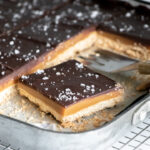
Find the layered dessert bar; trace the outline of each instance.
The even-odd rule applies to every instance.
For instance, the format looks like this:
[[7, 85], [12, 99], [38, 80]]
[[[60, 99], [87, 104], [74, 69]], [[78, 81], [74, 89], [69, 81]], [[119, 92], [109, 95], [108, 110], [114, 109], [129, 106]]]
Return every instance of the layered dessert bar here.
[[[45, 66], [49, 67], [57, 64], [74, 57], [75, 54], [91, 47], [92, 47], [97, 39], [96, 27], [92, 20], [96, 20], [94, 13], [95, 15], [95, 7], [92, 7], [88, 8], [81, 4], [76, 2], [76, 1], [71, 2], [57, 10], [52, 12], [51, 14], [47, 15], [44, 17], [26, 27], [25, 27], [18, 31], [19, 36], [28, 39], [40, 42], [45, 43], [53, 48], [54, 48], [52, 56], [48, 56], [43, 63], [43, 66]], [[59, 58], [58, 56], [59, 53]]]
[[[21, 75], [35, 72], [37, 70], [54, 66], [72, 58], [78, 53], [93, 46], [95, 46], [101, 49], [105, 49], [128, 55], [134, 57], [142, 59], [150, 59], [150, 45], [149, 47], [150, 39], [150, 23], [149, 25], [150, 17], [150, 10], [141, 6], [136, 7], [124, 2], [120, 2], [108, 0], [103, 1], [91, 0], [86, 1], [82, 0], [65, 0], [61, 1], [47, 0], [45, 1], [39, 0], [37, 4], [34, 0], [21, 1], [13, 0], [0, 1], [0, 63], [2, 68], [8, 70], [8, 74], [5, 74], [0, 80], [1, 86], [0, 90], [2, 91], [11, 85], [15, 85], [17, 80]], [[80, 97], [75, 105], [73, 102], [68, 105], [61, 105], [54, 96], [50, 103], [55, 103], [61, 108], [61, 112], [57, 112], [54, 114], [50, 111], [54, 116], [58, 115], [56, 118], [63, 121], [61, 113], [67, 118], [70, 116], [74, 116], [74, 114], [65, 113], [71, 108], [82, 102], [85, 97]], [[110, 103], [111, 99], [107, 104], [108, 108], [114, 101]], [[77, 115], [70, 118], [78, 118], [76, 116], [85, 116], [83, 115]], [[25, 86], [23, 82], [20, 80], [19, 84]], [[119, 85], [117, 92], [122, 90]], [[82, 112], [82, 108], [81, 108], [76, 112]], [[84, 105], [83, 109], [86, 109], [86, 105]], [[91, 98], [94, 94], [88, 96]], [[115, 85], [112, 89], [116, 89]], [[104, 102], [105, 105], [107, 101], [101, 101]], [[33, 75], [38, 76], [37, 73]], [[83, 114], [81, 113], [75, 113], [76, 114]], [[109, 89], [105, 89], [103, 91], [107, 90]], [[100, 91], [100, 96], [102, 95]], [[49, 69], [44, 71], [48, 71]], [[94, 103], [98, 103], [98, 101]]]
[[105, 1], [100, 1], [99, 4], [100, 12], [99, 10], [100, 15], [100, 19], [97, 19], [98, 23], [97, 31], [98, 33], [97, 43], [96, 43], [99, 48], [102, 48], [111, 50], [115, 50], [116, 52], [128, 55], [132, 57], [145, 60], [150, 59], [150, 22], [150, 11], [149, 9], [142, 6], [133, 6], [126, 2], [124, 2], [107, 0]]
[[[23, 26], [21, 29], [14, 32], [9, 35], [4, 35], [0, 36], [0, 63], [7, 66], [13, 70], [11, 78], [14, 80], [14, 84], [20, 75], [30, 73], [35, 71], [38, 69], [42, 69], [51, 66], [55, 65], [68, 59], [74, 56], [76, 52], [81, 51], [88, 48], [92, 46], [96, 40], [97, 35], [95, 29], [96, 28], [90, 24], [92, 23], [85, 23], [77, 17], [74, 19], [69, 19], [71, 24], [65, 24], [65, 19], [68, 18], [68, 14], [65, 14], [65, 16], [60, 16], [64, 11], [65, 6], [58, 10], [54, 9], [52, 14], [45, 16], [33, 21], [32, 23], [27, 26]], [[73, 6], [68, 4], [69, 8]], [[57, 2], [51, 1], [55, 4]], [[11, 2], [15, 4], [15, 1]], [[75, 8], [73, 7], [75, 12]]]
[[[85, 22], [88, 23], [92, 24], [96, 26], [97, 36], [98, 34], [97, 39], [95, 42], [96, 46], [101, 49], [105, 49], [127, 55], [131, 57], [132, 57], [145, 60], [150, 59], [150, 36], [149, 38], [150, 30], [150, 10], [144, 6], [132, 5], [127, 2], [107, 0], [103, 1], [91, 0], [87, 1], [81, 0], [75, 0], [69, 5], [65, 6], [65, 7], [72, 8], [73, 6], [77, 6], [81, 8], [79, 10], [77, 7], [69, 14], [73, 16], [74, 17], [70, 17], [75, 19], [74, 14], [81, 16], [79, 18]], [[69, 25], [69, 18], [67, 22]]]
[[62, 6], [69, 1], [67, 0], [37, 0], [39, 1], [31, 0], [7, 0], [3, 1], [0, 1], [0, 34], [3, 34], [7, 32], [11, 32], [12, 31], [20, 28], [39, 18], [52, 11], [57, 9], [61, 6]]
[[9, 35], [11, 36], [4, 36], [0, 37], [0, 68], [1, 66], [0, 75], [1, 73], [0, 80], [0, 96], [3, 101], [6, 97], [6, 100], [11, 94], [11, 96], [17, 93], [15, 87], [17, 79], [23, 74], [31, 73], [32, 69], [43, 61], [48, 50], [44, 44], [29, 40], [25, 39], [22, 39], [14, 35]]
[[[30, 40], [20, 38], [15, 35], [10, 35], [12, 36], [4, 36], [0, 38], [0, 63], [4, 65], [6, 65], [18, 74], [18, 77], [20, 73], [24, 73], [29, 71], [37, 62], [42, 61], [37, 59], [40, 57], [48, 51], [48, 49], [44, 44], [40, 43]], [[27, 64], [30, 63], [30, 65]], [[21, 71], [22, 69], [24, 71]], [[20, 71], [18, 71], [19, 69]]]
[[27, 76], [22, 76], [17, 83], [17, 87], [21, 95], [26, 97], [32, 102], [36, 104], [45, 112], [50, 113], [58, 120], [62, 122], [71, 121], [83, 116], [87, 116], [97, 111], [114, 106], [123, 100], [124, 91], [121, 85], [110, 79], [89, 69], [79, 62], [74, 60], [70, 60], [68, 61], [53, 67], [43, 70], [39, 70], [35, 73]]
[[0, 92], [4, 89], [8, 87], [9, 85], [10, 87], [13, 83], [13, 78], [12, 80], [11, 75], [13, 71], [13, 70], [8, 67], [1, 64], [0, 65]]
[[[150, 40], [149, 35], [150, 29], [149, 25], [150, 17], [150, 10], [142, 6], [133, 6], [126, 2], [121, 2], [108, 0], [104, 1], [94, 1], [90, 0], [88, 1], [78, 0], [74, 0], [69, 3], [53, 12], [49, 15], [44, 18], [35, 22], [26, 28], [22, 29], [21, 36], [32, 39], [52, 44], [58, 41], [56, 37], [60, 37], [64, 34], [56, 30], [55, 27], [61, 28], [71, 30], [66, 32], [74, 33], [75, 29], [80, 29], [81, 32], [85, 29], [88, 30], [88, 28], [92, 26], [96, 28], [95, 37], [93, 36], [87, 41], [85, 45], [91, 41], [92, 45], [94, 43], [98, 48], [110, 50], [136, 58], [143, 59], [150, 59], [150, 48], [149, 44]], [[55, 35], [56, 38], [52, 38], [51, 35]], [[79, 49], [80, 52], [80, 46], [75, 49]], [[62, 42], [66, 41], [63, 38]], [[52, 27], [53, 28], [55, 32], [52, 31]], [[73, 37], [73, 34], [69, 36]]]
[[6, 97], [7, 99], [15, 93], [14, 90], [15, 92], [14, 87], [14, 78], [12, 78], [13, 74], [13, 70], [6, 65], [4, 65], [0, 64], [0, 100], [4, 100]]

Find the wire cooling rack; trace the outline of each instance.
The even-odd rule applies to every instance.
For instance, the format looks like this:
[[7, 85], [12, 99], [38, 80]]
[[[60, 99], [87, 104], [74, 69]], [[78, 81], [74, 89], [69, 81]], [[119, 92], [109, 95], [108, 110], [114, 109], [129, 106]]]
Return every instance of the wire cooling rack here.
[[117, 141], [109, 150], [150, 150], [150, 114], [149, 117], [148, 117], [142, 122], [138, 124], [131, 129], [131, 131], [130, 131]]
[[8, 143], [10, 142], [5, 142], [1, 140], [0, 141], [0, 150], [21, 150], [18, 148], [16, 149], [12, 148], [12, 146]]

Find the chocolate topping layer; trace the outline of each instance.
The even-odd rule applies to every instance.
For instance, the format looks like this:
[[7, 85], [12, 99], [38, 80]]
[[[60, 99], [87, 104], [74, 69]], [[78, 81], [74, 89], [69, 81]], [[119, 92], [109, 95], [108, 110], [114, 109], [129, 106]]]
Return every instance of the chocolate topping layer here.
[[44, 15], [46, 11], [47, 12], [53, 10], [67, 2], [68, 0], [31, 0], [4, 0], [0, 2], [0, 33], [6, 32], [6, 31], [14, 29], [20, 27], [36, 18], [40, 18], [39, 17]]
[[39, 70], [35, 73], [27, 76], [23, 76], [18, 80], [22, 83], [32, 88], [49, 98], [55, 101], [64, 107], [66, 107], [77, 102], [87, 98], [105, 93], [107, 93], [119, 87], [116, 86], [116, 82], [100, 74], [94, 72], [81, 64], [81, 63], [74, 60], [70, 60], [54, 67], [44, 70]]
[[[30, 26], [29, 26], [22, 31], [21, 37], [26, 37], [24, 38], [32, 39], [41, 42], [48, 44], [46, 45], [53, 48], [55, 47], [60, 43], [65, 41], [66, 40], [79, 33], [80, 33], [83, 28], [82, 26], [77, 27], [79, 26], [74, 27], [70, 25], [66, 25], [62, 23], [55, 23], [55, 21], [50, 18], [52, 17], [46, 16], [45, 17], [39, 20], [38, 22], [34, 23]], [[55, 16], [56, 20], [59, 17]]]
[[[7, 83], [9, 85], [10, 82], [13, 82], [14, 73], [13, 70], [8, 67], [4, 65], [0, 64], [0, 91], [5, 89], [6, 88], [7, 88]], [[6, 87], [5, 86], [6, 84]]]
[[[51, 14], [32, 24], [26, 28], [22, 29], [21, 34], [25, 37], [31, 38], [35, 40], [46, 42], [50, 42], [50, 44], [56, 43], [54, 45], [59, 42], [54, 42], [56, 37], [58, 37], [57, 41], [64, 41], [66, 36], [70, 37], [84, 29], [90, 26], [97, 26], [97, 29], [121, 35], [126, 36], [135, 40], [149, 44], [150, 40], [150, 10], [142, 6], [135, 7], [130, 5], [126, 2], [121, 2], [109, 0], [102, 1], [94, 0], [82, 1], [84, 0], [74, 0], [61, 8], [57, 10], [52, 12]], [[64, 32], [65, 29], [69, 31]]]
[[101, 17], [97, 20], [98, 22], [98, 29], [103, 30], [107, 32], [110, 32], [121, 35], [126, 36], [135, 40], [149, 44], [150, 44], [150, 10], [142, 6], [134, 7], [129, 4], [125, 2], [121, 2], [109, 0], [104, 0], [106, 1], [100, 1], [98, 2], [100, 10], [100, 12], [99, 12]]
[[0, 63], [6, 65], [10, 68], [14, 70], [15, 70], [21, 67], [29, 62], [29, 61], [34, 60], [36, 61], [37, 58], [42, 55], [47, 53], [48, 50], [45, 45], [41, 43], [35, 42], [31, 40], [22, 39], [12, 35], [12, 36], [1, 37], [0, 40]]
[[5, 66], [1, 64], [0, 65], [0, 79], [1, 79], [8, 75], [12, 73], [12, 70]]
[[49, 15], [48, 15], [34, 23], [29, 26], [22, 29], [21, 32], [20, 36], [26, 37], [27, 38], [49, 43], [51, 45], [56, 45], [61, 42], [62, 42], [75, 35], [79, 33], [83, 30], [91, 26], [94, 26], [94, 20], [95, 20], [97, 15], [98, 15], [97, 7], [93, 6], [85, 6], [82, 4], [75, 1], [71, 3], [70, 3], [59, 9], [55, 11], [54, 11]]

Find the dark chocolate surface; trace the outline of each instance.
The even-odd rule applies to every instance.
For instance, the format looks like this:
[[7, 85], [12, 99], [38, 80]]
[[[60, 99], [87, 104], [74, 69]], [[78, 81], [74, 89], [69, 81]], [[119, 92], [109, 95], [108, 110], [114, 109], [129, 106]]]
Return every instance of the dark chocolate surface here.
[[[55, 23], [49, 16], [45, 16], [45, 17], [39, 20], [38, 22], [34, 23], [30, 26], [29, 26], [20, 32], [23, 32], [20, 35], [20, 36], [28, 39], [31, 39], [41, 42], [48, 44], [46, 45], [53, 48], [55, 47], [60, 43], [64, 41], [81, 32], [83, 28], [84, 27], [78, 27], [78, 26], [74, 28], [73, 26], [62, 24], [58, 23], [60, 24]], [[56, 17], [57, 19], [57, 16]]]
[[0, 65], [0, 79], [1, 79], [10, 74], [13, 72], [11, 69], [1, 64]]
[[29, 61], [33, 60], [37, 61], [35, 60], [40, 56], [44, 54], [46, 54], [47, 50], [48, 50], [44, 44], [37, 42], [32, 41], [30, 40], [22, 39], [12, 35], [13, 36], [4, 36], [0, 38], [0, 63], [6, 65], [10, 68], [14, 70], [15, 70], [21, 67], [29, 62]]
[[[79, 33], [83, 30], [92, 26], [97, 26], [97, 30], [103, 30], [132, 38], [148, 44], [150, 43], [150, 10], [146, 8], [142, 7], [133, 7], [127, 3], [123, 2], [118, 2], [114, 0], [100, 0], [102, 1], [94, 0], [87, 0], [89, 1], [81, 0], [43, 0], [0, 0], [0, 33], [10, 30], [24, 24], [29, 21], [31, 21], [28, 26], [24, 26], [13, 33], [9, 36], [0, 36], [0, 63], [7, 66], [9, 68], [15, 70], [25, 65], [32, 60], [36, 60], [40, 56], [47, 53], [47, 50], [51, 50], [55, 48], [58, 44], [66, 40]], [[51, 12], [46, 15], [43, 15], [45, 11]], [[39, 19], [33, 20], [35, 18]], [[54, 8], [59, 7], [56, 9]]]
[[54, 11], [49, 15], [35, 22], [29, 26], [22, 29], [21, 32], [20, 36], [26, 37], [27, 38], [36, 40], [44, 42], [48, 42], [51, 45], [56, 45], [61, 42], [66, 40], [71, 37], [79, 33], [83, 30], [91, 26], [94, 26], [94, 21], [96, 18], [98, 14], [97, 8], [98, 9], [97, 5], [90, 6], [86, 6], [82, 4], [75, 1], [71, 3], [69, 3], [63, 7], [55, 11]]
[[56, 8], [66, 2], [68, 0], [1, 0], [0, 5], [0, 33], [6, 32], [6, 31], [14, 29], [20, 27], [36, 18], [37, 18], [43, 15], [47, 11], [51, 11], [51, 10]]
[[[66, 36], [70, 37], [78, 33], [82, 30], [90, 26], [97, 26], [97, 30], [104, 30], [104, 31], [126, 36], [135, 40], [149, 44], [150, 42], [150, 10], [146, 8], [141, 6], [135, 7], [125, 2], [121, 2], [109, 0], [100, 0], [102, 1], [94, 0], [90, 0], [86, 1], [82, 0], [74, 0], [61, 8], [55, 11], [51, 14], [40, 20], [25, 28], [21, 30], [22, 36], [35, 39], [35, 40], [47, 42], [49, 38], [52, 41], [49, 43], [59, 43], [55, 41], [62, 41], [67, 39]], [[64, 32], [65, 29], [69, 31]]]
[[128, 37], [138, 41], [143, 42], [147, 44], [150, 44], [150, 9], [147, 8], [142, 6], [133, 6], [126, 2], [123, 2], [115, 0], [100, 0], [102, 1], [94, 0], [90, 0], [86, 1], [82, 0], [75, 0], [75, 2], [80, 4], [81, 5], [82, 5], [91, 11], [91, 8], [94, 8], [95, 10], [92, 15], [95, 16], [92, 20], [90, 17], [89, 21], [94, 24], [97, 25], [98, 29], [108, 32], [110, 32]]
[[54, 67], [44, 70], [39, 70], [34, 74], [32, 74], [27, 76], [23, 76], [18, 80], [22, 83], [36, 90], [47, 97], [55, 101], [64, 107], [66, 107], [72, 104], [76, 103], [81, 100], [93, 96], [99, 95], [103, 93], [107, 93], [108, 92], [116, 89], [116, 82], [100, 74], [94, 72], [86, 67], [84, 67], [81, 63], [74, 60], [70, 60]]
[[103, 1], [100, 1], [98, 2], [100, 10], [101, 17], [97, 20], [98, 22], [98, 29], [103, 30], [109, 32], [115, 33], [121, 35], [126, 36], [135, 40], [149, 44], [150, 44], [150, 10], [144, 7], [140, 6], [134, 7], [129, 4], [125, 2], [122, 2], [107, 0]]

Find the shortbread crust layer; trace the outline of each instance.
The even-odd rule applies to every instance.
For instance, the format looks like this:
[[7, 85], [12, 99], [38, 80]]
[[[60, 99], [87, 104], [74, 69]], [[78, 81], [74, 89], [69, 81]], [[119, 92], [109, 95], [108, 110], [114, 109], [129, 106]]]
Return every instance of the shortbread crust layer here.
[[95, 112], [106, 108], [112, 107], [123, 101], [123, 96], [124, 92], [123, 89], [118, 90], [105, 94], [91, 98], [83, 100], [82, 101], [72, 105], [65, 108], [55, 102], [54, 101], [47, 98], [38, 92], [25, 85], [21, 84], [23, 83], [18, 83], [17, 86], [20, 94], [23, 96], [27, 97], [30, 101], [39, 106], [41, 110], [48, 113], [50, 112], [56, 119], [62, 122], [71, 121], [73, 121], [80, 117], [86, 116], [90, 115]]

